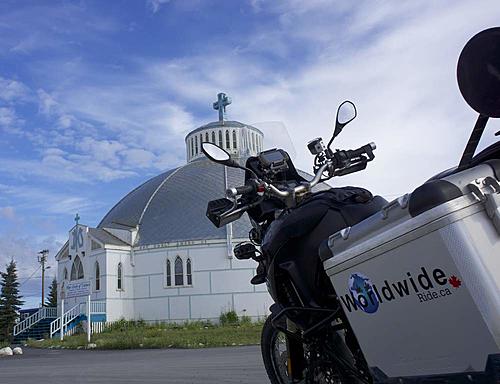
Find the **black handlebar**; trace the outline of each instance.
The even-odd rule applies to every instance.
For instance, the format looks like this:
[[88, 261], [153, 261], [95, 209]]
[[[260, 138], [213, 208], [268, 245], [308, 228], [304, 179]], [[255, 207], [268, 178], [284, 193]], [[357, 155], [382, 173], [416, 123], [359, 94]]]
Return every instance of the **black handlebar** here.
[[347, 157], [351, 159], [359, 157], [363, 155], [367, 155], [371, 161], [374, 157], [373, 152], [376, 148], [375, 142], [374, 144], [373, 142], [354, 150], [348, 150], [346, 151], [347, 155]]
[[226, 195], [229, 197], [235, 197], [239, 195], [251, 194], [255, 192], [257, 187], [253, 184], [247, 184], [243, 186], [241, 186], [228, 188], [226, 191]]
[[248, 194], [254, 192], [255, 189], [253, 185], [243, 185], [245, 186], [240, 186], [235, 188], [238, 194], [242, 195], [244, 194]]

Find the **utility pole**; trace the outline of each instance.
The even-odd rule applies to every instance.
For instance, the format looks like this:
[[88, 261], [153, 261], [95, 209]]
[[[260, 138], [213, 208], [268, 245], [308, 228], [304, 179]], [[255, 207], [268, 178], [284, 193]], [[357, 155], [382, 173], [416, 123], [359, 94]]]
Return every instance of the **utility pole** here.
[[47, 260], [47, 256], [49, 252], [49, 250], [45, 249], [39, 252], [38, 253], [38, 261], [41, 265], [42, 277], [42, 289], [41, 304], [43, 308], [44, 306], [44, 286], [45, 270], [50, 268], [50, 266], [45, 267], [45, 264]]

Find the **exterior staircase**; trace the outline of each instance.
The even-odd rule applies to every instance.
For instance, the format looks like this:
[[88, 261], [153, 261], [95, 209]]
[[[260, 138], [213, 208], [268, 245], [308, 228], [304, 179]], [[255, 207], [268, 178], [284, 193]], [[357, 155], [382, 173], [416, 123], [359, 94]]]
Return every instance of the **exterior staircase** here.
[[[15, 325], [13, 332], [13, 339], [14, 343], [18, 344], [23, 342], [29, 338], [38, 339], [60, 336], [61, 328], [63, 329], [64, 335], [71, 335], [75, 333], [79, 324], [83, 321], [87, 320], [87, 303], [80, 303], [66, 311], [62, 317], [57, 315], [57, 308], [53, 307], [43, 307], [22, 321]], [[91, 301], [90, 316], [92, 323], [102, 323], [106, 321], [106, 303], [103, 301]]]
[[21, 343], [29, 338], [38, 339], [46, 338], [50, 337], [50, 325], [57, 316], [57, 308], [53, 307], [42, 307], [36, 312], [24, 320], [15, 325], [13, 332], [13, 342], [17, 344]]
[[103, 322], [106, 318], [106, 303], [103, 301], [91, 301], [90, 312], [90, 316], [87, 315], [87, 303], [81, 303], [76, 305], [67, 311], [62, 318], [62, 323], [61, 321], [61, 317], [54, 319], [50, 324], [48, 333], [51, 338], [60, 336], [62, 327], [65, 336], [74, 334], [77, 328], [76, 328], [82, 321], [86, 321], [90, 317], [91, 322]]

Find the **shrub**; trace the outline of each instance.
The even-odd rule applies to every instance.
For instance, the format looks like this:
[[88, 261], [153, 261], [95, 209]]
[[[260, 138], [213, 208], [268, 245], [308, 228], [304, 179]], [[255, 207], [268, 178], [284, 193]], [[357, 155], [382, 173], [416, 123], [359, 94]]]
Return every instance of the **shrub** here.
[[239, 323], [239, 319], [237, 313], [234, 311], [230, 311], [223, 313], [222, 312], [219, 318], [220, 323], [222, 326], [229, 325], [238, 325]]
[[247, 325], [252, 323], [252, 320], [250, 316], [246, 315], [242, 315], [240, 319], [240, 324], [243, 325]]

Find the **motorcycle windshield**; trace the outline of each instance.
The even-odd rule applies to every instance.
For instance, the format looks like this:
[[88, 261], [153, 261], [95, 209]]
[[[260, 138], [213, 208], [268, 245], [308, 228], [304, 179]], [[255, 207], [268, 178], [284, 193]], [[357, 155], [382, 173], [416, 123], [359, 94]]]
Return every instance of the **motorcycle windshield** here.
[[268, 121], [264, 122], [259, 122], [251, 125], [263, 133], [262, 144], [258, 153], [268, 149], [279, 148], [285, 150], [293, 161], [296, 155], [296, 151], [292, 141], [288, 130], [286, 126], [283, 122], [279, 121]]

